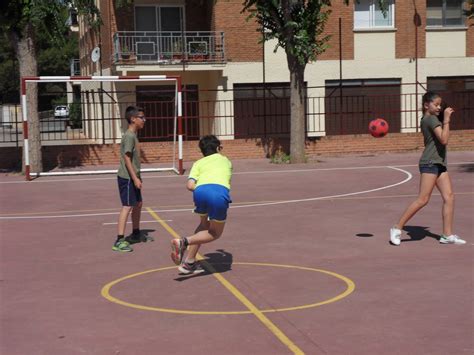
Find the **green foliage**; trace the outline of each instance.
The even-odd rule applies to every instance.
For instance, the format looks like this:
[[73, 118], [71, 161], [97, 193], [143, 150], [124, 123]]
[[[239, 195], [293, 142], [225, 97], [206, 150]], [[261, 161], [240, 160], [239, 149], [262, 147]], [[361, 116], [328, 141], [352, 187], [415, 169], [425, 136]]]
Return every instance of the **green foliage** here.
[[21, 38], [26, 35], [24, 30], [29, 24], [35, 30], [35, 34], [43, 33], [49, 37], [51, 42], [56, 41], [60, 43], [64, 43], [64, 38], [63, 33], [66, 26], [62, 15], [71, 6], [77, 9], [78, 15], [83, 16], [86, 22], [92, 28], [97, 29], [102, 23], [99, 10], [96, 6], [94, 0], [15, 0], [0, 2], [0, 23], [3, 30], [7, 33], [14, 33]]
[[69, 123], [72, 128], [82, 128], [82, 107], [81, 102], [75, 102], [69, 105]]
[[[255, 19], [262, 29], [262, 41], [266, 41], [272, 39], [277, 39], [278, 43], [275, 52], [279, 46], [284, 49], [287, 54], [297, 59], [300, 65], [304, 66], [310, 61], [316, 60], [317, 56], [322, 53], [327, 49], [327, 43], [330, 37], [323, 34], [325, 25], [331, 13], [331, 0], [245, 0], [243, 4], [243, 8], [242, 12], [250, 12], [248, 19]], [[386, 14], [388, 7], [386, 0], [377, 0], [384, 14]], [[343, 0], [345, 4], [349, 4], [349, 0]]]
[[466, 7], [464, 13], [469, 19], [474, 19], [474, 0], [467, 0], [465, 4]]
[[[19, 103], [19, 80], [18, 63], [13, 49], [6, 36], [3, 36], [0, 32], [0, 103]], [[0, 31], [1, 32], [1, 26]]]
[[274, 164], [289, 164], [290, 162], [290, 155], [286, 153], [281, 150], [277, 150], [270, 158], [270, 162]]

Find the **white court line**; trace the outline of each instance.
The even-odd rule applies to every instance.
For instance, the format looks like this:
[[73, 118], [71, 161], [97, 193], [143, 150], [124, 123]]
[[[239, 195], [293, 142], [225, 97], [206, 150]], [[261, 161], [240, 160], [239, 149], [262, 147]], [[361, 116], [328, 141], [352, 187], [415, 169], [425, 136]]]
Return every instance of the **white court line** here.
[[[158, 223], [160, 222], [155, 220], [151, 220], [149, 221], [140, 221], [140, 224], [145, 223]], [[108, 223], [103, 223], [103, 225], [116, 225], [119, 223], [117, 222], [106, 222]], [[163, 220], [163, 221], [167, 222], [171, 222], [174, 220]], [[127, 224], [132, 224], [132, 222], [128, 221]]]
[[[368, 169], [376, 169], [387, 168], [387, 166], [363, 166], [359, 167], [346, 167], [324, 168], [301, 169], [283, 170], [268, 170], [258, 171], [238, 172], [234, 172], [233, 175], [240, 175], [263, 174], [286, 173], [314, 172], [323, 171], [351, 170]], [[34, 184], [43, 183], [66, 182], [88, 181], [103, 180], [116, 180], [116, 175], [115, 177], [97, 178], [71, 179], [38, 180], [28, 181], [6, 181], [0, 182], [0, 184]], [[145, 175], [146, 179], [161, 178], [184, 178], [187, 176], [175, 175]], [[392, 165], [392, 167], [418, 167], [418, 164], [412, 164], [410, 165]], [[474, 162], [459, 162], [455, 163], [449, 163], [450, 166], [453, 165], [474, 164]]]
[[[402, 172], [408, 176], [405, 179], [397, 183], [388, 185], [373, 189], [349, 193], [334, 195], [319, 197], [308, 198], [304, 199], [286, 200], [272, 202], [249, 204], [245, 205], [233, 206], [229, 207], [232, 209], [237, 208], [243, 208], [276, 205], [305, 202], [336, 198], [339, 197], [351, 196], [373, 192], [391, 188], [405, 183], [412, 179], [412, 174], [405, 170], [395, 167], [388, 166], [384, 167]], [[112, 212], [110, 213], [101, 213], [89, 214], [69, 215], [47, 216], [24, 216], [0, 217], [0, 220], [31, 219], [39, 219], [85, 217], [111, 215], [115, 215], [120, 212]], [[170, 212], [188, 212], [194, 210], [187, 208], [185, 209], [153, 210], [157, 213]]]

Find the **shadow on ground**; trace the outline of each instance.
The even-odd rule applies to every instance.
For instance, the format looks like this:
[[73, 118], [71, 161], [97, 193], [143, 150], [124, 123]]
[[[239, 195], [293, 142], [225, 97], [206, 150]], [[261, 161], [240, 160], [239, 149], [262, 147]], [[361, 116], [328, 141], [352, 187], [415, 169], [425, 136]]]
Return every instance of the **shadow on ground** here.
[[409, 239], [402, 239], [401, 242], [419, 241], [424, 239], [427, 237], [429, 237], [439, 241], [440, 237], [440, 235], [432, 233], [428, 230], [428, 227], [414, 226], [406, 226], [402, 229], [407, 232], [407, 235], [411, 238]]
[[474, 164], [463, 164], [458, 167], [461, 172], [474, 173]]
[[206, 271], [199, 274], [185, 276], [183, 275], [175, 279], [175, 281], [183, 281], [187, 280], [191, 278], [200, 277], [210, 275], [213, 273], [224, 273], [232, 269], [233, 255], [229, 253], [222, 249], [219, 249], [214, 252], [209, 253], [204, 255], [205, 259], [204, 261], [201, 261], [201, 265]]

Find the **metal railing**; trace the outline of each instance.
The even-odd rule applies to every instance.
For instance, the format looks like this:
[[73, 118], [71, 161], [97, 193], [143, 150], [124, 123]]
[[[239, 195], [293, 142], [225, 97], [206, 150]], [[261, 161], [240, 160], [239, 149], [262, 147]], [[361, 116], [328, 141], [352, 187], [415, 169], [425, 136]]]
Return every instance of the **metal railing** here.
[[175, 64], [184, 62], [189, 63], [222, 63], [226, 62], [224, 32], [210, 32], [206, 31], [198, 32], [166, 32], [144, 31], [121, 31], [114, 33], [113, 39], [113, 62], [116, 64], [126, 63], [127, 64]]
[[[136, 91], [112, 91], [102, 95], [96, 91], [81, 91], [81, 102], [71, 103], [69, 117], [62, 119], [56, 117], [50, 112], [40, 114], [40, 126], [42, 145], [118, 143], [127, 125], [122, 114], [128, 105], [138, 105], [144, 108], [147, 119], [144, 129], [140, 131], [139, 138], [143, 141], [167, 141], [173, 139], [174, 127], [174, 92], [155, 92], [156, 100], [148, 98], [133, 102], [127, 100], [118, 102], [109, 98], [119, 95], [125, 96]], [[235, 93], [228, 99], [205, 99], [221, 93], [216, 91], [185, 91], [183, 93], [183, 131], [185, 140], [195, 140], [206, 134], [213, 134], [230, 139], [267, 137], [289, 137], [290, 129], [290, 101], [288, 97], [282, 96], [253, 97], [248, 89], [244, 95]], [[421, 115], [419, 104], [415, 93], [410, 92], [396, 95], [373, 92], [364, 96], [358, 95], [348, 95], [341, 98], [336, 96], [311, 96], [306, 98], [305, 111], [307, 137], [330, 136], [345, 134], [368, 134], [368, 124], [370, 120], [379, 117], [386, 119], [390, 126], [390, 133], [418, 132]], [[450, 97], [449, 101], [455, 109], [457, 115], [451, 122], [451, 130], [474, 129], [474, 90], [444, 93], [442, 97]], [[23, 140], [21, 106], [11, 105], [7, 108], [3, 108], [3, 114], [0, 118], [0, 146], [11, 145], [21, 145]]]

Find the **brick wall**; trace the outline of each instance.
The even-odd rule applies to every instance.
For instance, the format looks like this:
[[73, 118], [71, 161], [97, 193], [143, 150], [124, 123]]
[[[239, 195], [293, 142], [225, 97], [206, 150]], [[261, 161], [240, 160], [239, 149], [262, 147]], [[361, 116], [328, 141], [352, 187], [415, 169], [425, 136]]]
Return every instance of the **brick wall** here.
[[468, 28], [466, 38], [466, 56], [470, 57], [474, 57], [474, 18], [466, 21], [466, 26], [468, 26]]
[[329, 47], [326, 51], [319, 56], [318, 59], [325, 60], [338, 60], [340, 55], [339, 54], [339, 17], [342, 21], [342, 59], [347, 60], [354, 59], [354, 32], [353, 34], [354, 20], [353, 16], [354, 8], [354, 4], [351, 2], [346, 6], [342, 0], [332, 1], [331, 12], [325, 27], [325, 34], [332, 36], [328, 43]]
[[415, 0], [413, 1], [402, 1], [396, 2], [395, 8], [396, 34], [396, 58], [413, 58], [416, 56], [415, 49], [415, 30], [416, 28], [414, 23], [415, 7], [421, 19], [421, 24], [418, 28], [418, 57], [421, 58], [425, 57], [426, 37], [425, 29], [426, 23], [426, 0]]
[[[306, 152], [307, 156], [326, 155], [353, 154], [373, 152], [403, 152], [420, 150], [424, 147], [421, 133], [395, 133], [380, 139], [375, 139], [368, 135], [355, 135], [323, 137], [306, 142]], [[43, 147], [43, 158], [45, 169], [85, 165], [114, 165], [118, 164], [120, 154], [119, 145], [101, 145], [49, 146]], [[264, 158], [279, 150], [288, 151], [289, 140], [242, 139], [222, 141], [224, 148], [223, 153], [232, 159]], [[172, 161], [172, 151], [171, 142], [157, 142], [149, 143], [141, 142], [143, 163], [163, 163]], [[474, 150], [474, 130], [466, 130], [462, 131], [451, 131], [449, 146], [449, 150]], [[21, 148], [0, 148], [0, 169], [7, 169], [19, 168], [21, 160]], [[186, 141], [183, 145], [184, 160], [189, 161], [195, 161], [201, 157], [196, 141]]]
[[214, 31], [225, 31], [225, 40], [226, 56], [228, 61], [237, 62], [262, 62], [262, 45], [258, 43], [260, 38], [260, 33], [257, 31], [259, 27], [255, 21], [251, 20], [247, 23], [246, 19], [249, 13], [241, 13], [242, 7], [242, 0], [216, 0], [213, 9], [211, 22]]

